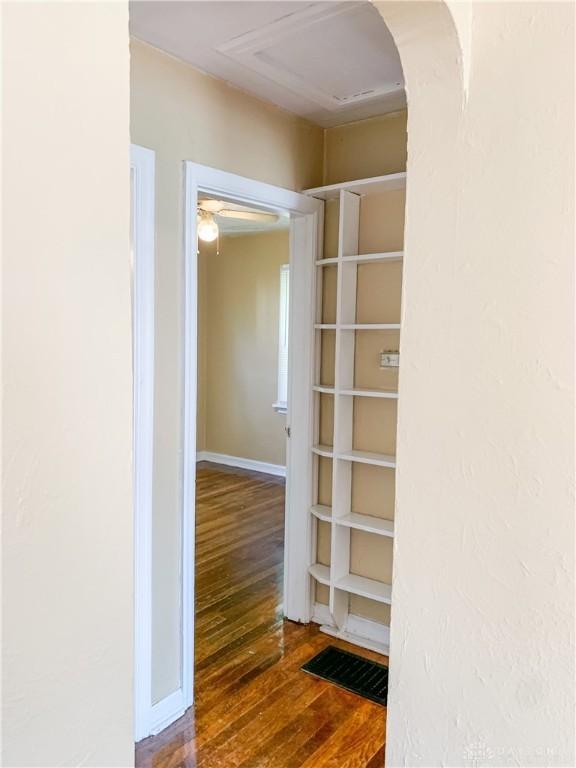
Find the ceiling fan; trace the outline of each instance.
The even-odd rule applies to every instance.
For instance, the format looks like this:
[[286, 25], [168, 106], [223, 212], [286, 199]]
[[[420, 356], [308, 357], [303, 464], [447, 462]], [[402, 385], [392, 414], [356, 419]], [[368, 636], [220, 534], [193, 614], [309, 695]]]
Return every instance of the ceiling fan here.
[[217, 223], [214, 216], [218, 216], [254, 222], [258, 222], [271, 224], [276, 222], [280, 217], [276, 214], [268, 213], [251, 209], [232, 203], [210, 199], [198, 201], [198, 237], [206, 242], [212, 242], [217, 238], [219, 233]]

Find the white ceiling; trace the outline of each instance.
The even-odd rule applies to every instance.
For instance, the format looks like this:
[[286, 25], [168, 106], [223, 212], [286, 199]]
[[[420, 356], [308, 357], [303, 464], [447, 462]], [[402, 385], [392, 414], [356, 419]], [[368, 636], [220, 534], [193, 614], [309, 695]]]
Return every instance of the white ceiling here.
[[270, 0], [174, 0], [137, 0], [130, 3], [130, 30], [132, 35], [161, 49], [222, 80], [323, 126], [328, 127], [397, 110], [405, 106], [402, 70], [395, 44], [378, 11], [366, 0], [317, 2]]

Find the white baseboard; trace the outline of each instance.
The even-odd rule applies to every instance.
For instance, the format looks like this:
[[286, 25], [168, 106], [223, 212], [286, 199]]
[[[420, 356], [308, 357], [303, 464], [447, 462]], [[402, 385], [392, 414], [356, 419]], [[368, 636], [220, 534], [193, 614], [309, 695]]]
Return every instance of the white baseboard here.
[[329, 625], [334, 623], [331, 616], [328, 605], [316, 602], [313, 606], [312, 622], [322, 625]]
[[371, 650], [387, 655], [389, 654], [390, 631], [388, 626], [353, 614], [349, 614], [345, 630], [339, 630], [335, 625], [327, 605], [314, 603], [312, 621], [321, 625], [321, 631], [330, 635]]
[[186, 710], [184, 695], [181, 688], [174, 692], [152, 706], [151, 713], [151, 726], [150, 731], [151, 735], [156, 735], [166, 728], [182, 716]]
[[273, 464], [250, 459], [207, 451], [197, 451], [197, 462], [205, 461], [245, 469], [264, 473], [277, 476], [286, 477], [286, 467], [282, 465]]

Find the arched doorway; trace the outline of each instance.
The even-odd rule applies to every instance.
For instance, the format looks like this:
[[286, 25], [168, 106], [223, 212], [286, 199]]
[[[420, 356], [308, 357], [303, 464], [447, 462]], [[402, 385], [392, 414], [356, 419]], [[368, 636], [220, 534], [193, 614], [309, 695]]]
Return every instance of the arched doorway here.
[[[397, 15], [393, 17], [391, 24], [392, 26], [396, 25], [397, 33], [400, 38], [404, 39], [405, 34], [408, 41], [407, 45], [411, 39], [411, 35], [406, 33], [406, 24], [409, 23], [404, 20], [404, 28], [401, 22], [403, 18], [402, 14], [398, 15], [398, 9], [396, 9]], [[434, 18], [434, 14], [432, 14], [432, 18], [429, 18], [424, 26], [429, 25], [427, 26], [435, 29], [435, 24], [437, 20], [440, 25], [440, 39], [442, 34], [448, 30], [443, 26], [444, 22], [440, 23], [441, 20], [439, 16], [440, 21]], [[328, 585], [330, 589], [336, 590], [330, 579], [328, 581]], [[413, 24], [416, 23], [417, 16], [412, 15], [411, 23]], [[335, 600], [333, 604], [331, 597], [330, 600], [330, 607], [331, 609], [335, 607]], [[438, 6], [441, 13], [445, 11], [444, 6]], [[409, 359], [409, 352], [407, 353], [403, 344], [403, 355], [407, 354]], [[345, 461], [349, 460], [345, 457], [339, 457], [339, 460], [342, 459]], [[435, 39], [434, 44], [439, 44], [438, 40]], [[457, 100], [451, 100], [450, 103], [456, 103]], [[388, 11], [390, 10], [387, 6], [384, 11]], [[344, 590], [340, 589], [339, 592], [344, 592]], [[410, 192], [410, 181], [408, 187]], [[458, 61], [458, 57], [456, 57], [455, 61]], [[320, 393], [323, 394], [331, 394], [329, 393]], [[427, 6], [423, 6], [423, 8], [427, 8]], [[336, 605], [337, 611], [339, 610]], [[333, 611], [330, 612], [334, 615]], [[421, 72], [418, 76], [420, 77]], [[326, 323], [329, 325], [331, 323]], [[325, 520], [321, 522], [326, 522]], [[444, 11], [441, 10], [444, 9]]]

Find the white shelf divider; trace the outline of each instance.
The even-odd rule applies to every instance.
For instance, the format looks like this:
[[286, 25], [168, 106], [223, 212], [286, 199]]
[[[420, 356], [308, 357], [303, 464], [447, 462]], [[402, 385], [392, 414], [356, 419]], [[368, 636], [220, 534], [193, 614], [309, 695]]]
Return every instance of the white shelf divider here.
[[353, 397], [369, 397], [391, 399], [398, 399], [398, 392], [394, 390], [362, 388], [356, 387], [337, 390], [333, 386], [318, 384], [320, 385], [313, 385], [313, 391], [322, 394], [328, 394], [332, 395], [337, 394]]
[[379, 194], [388, 191], [404, 189], [406, 186], [406, 172], [391, 174], [318, 187], [304, 190], [305, 194], [321, 199], [326, 200], [338, 198], [341, 191], [356, 194], [357, 196]]
[[325, 522], [332, 522], [332, 509], [330, 506], [318, 504], [316, 504], [311, 507], [311, 512], [316, 518]]
[[335, 392], [335, 388], [330, 386], [322, 385], [314, 385], [313, 387], [313, 391], [323, 394], [332, 394], [332, 396]]
[[390, 537], [394, 537], [394, 521], [383, 519], [356, 513], [351, 513], [335, 520], [336, 524], [349, 527], [350, 528], [376, 534]]
[[375, 601], [387, 604], [391, 604], [391, 593], [392, 589], [391, 585], [378, 581], [349, 573], [333, 582], [333, 588], [374, 600]]
[[317, 581], [322, 584], [326, 586], [330, 586], [331, 582], [331, 571], [330, 567], [317, 563], [310, 565], [309, 568], [309, 572], [312, 577]]
[[379, 262], [401, 261], [404, 255], [402, 251], [395, 252], [374, 253], [343, 256], [341, 260], [343, 263], [352, 263], [361, 264]]
[[312, 452], [317, 455], [327, 458], [332, 458], [334, 454], [333, 453], [333, 448], [330, 446], [319, 444], [315, 444], [312, 448]]
[[338, 452], [338, 458], [351, 462], [355, 462], [384, 467], [395, 468], [396, 464], [396, 460], [395, 456], [384, 454], [353, 449], [346, 451]]
[[354, 397], [368, 397], [392, 399], [398, 399], [398, 392], [393, 390], [375, 389], [361, 388], [355, 387], [353, 388], [340, 390], [337, 394]]
[[317, 267], [335, 266], [339, 263], [353, 263], [360, 264], [377, 263], [394, 262], [401, 261], [404, 255], [402, 251], [391, 252], [373, 253], [343, 256], [341, 260], [335, 257], [320, 259], [315, 262]]
[[339, 325], [339, 330], [346, 331], [380, 330], [400, 330], [401, 327], [399, 323], [343, 323]]

